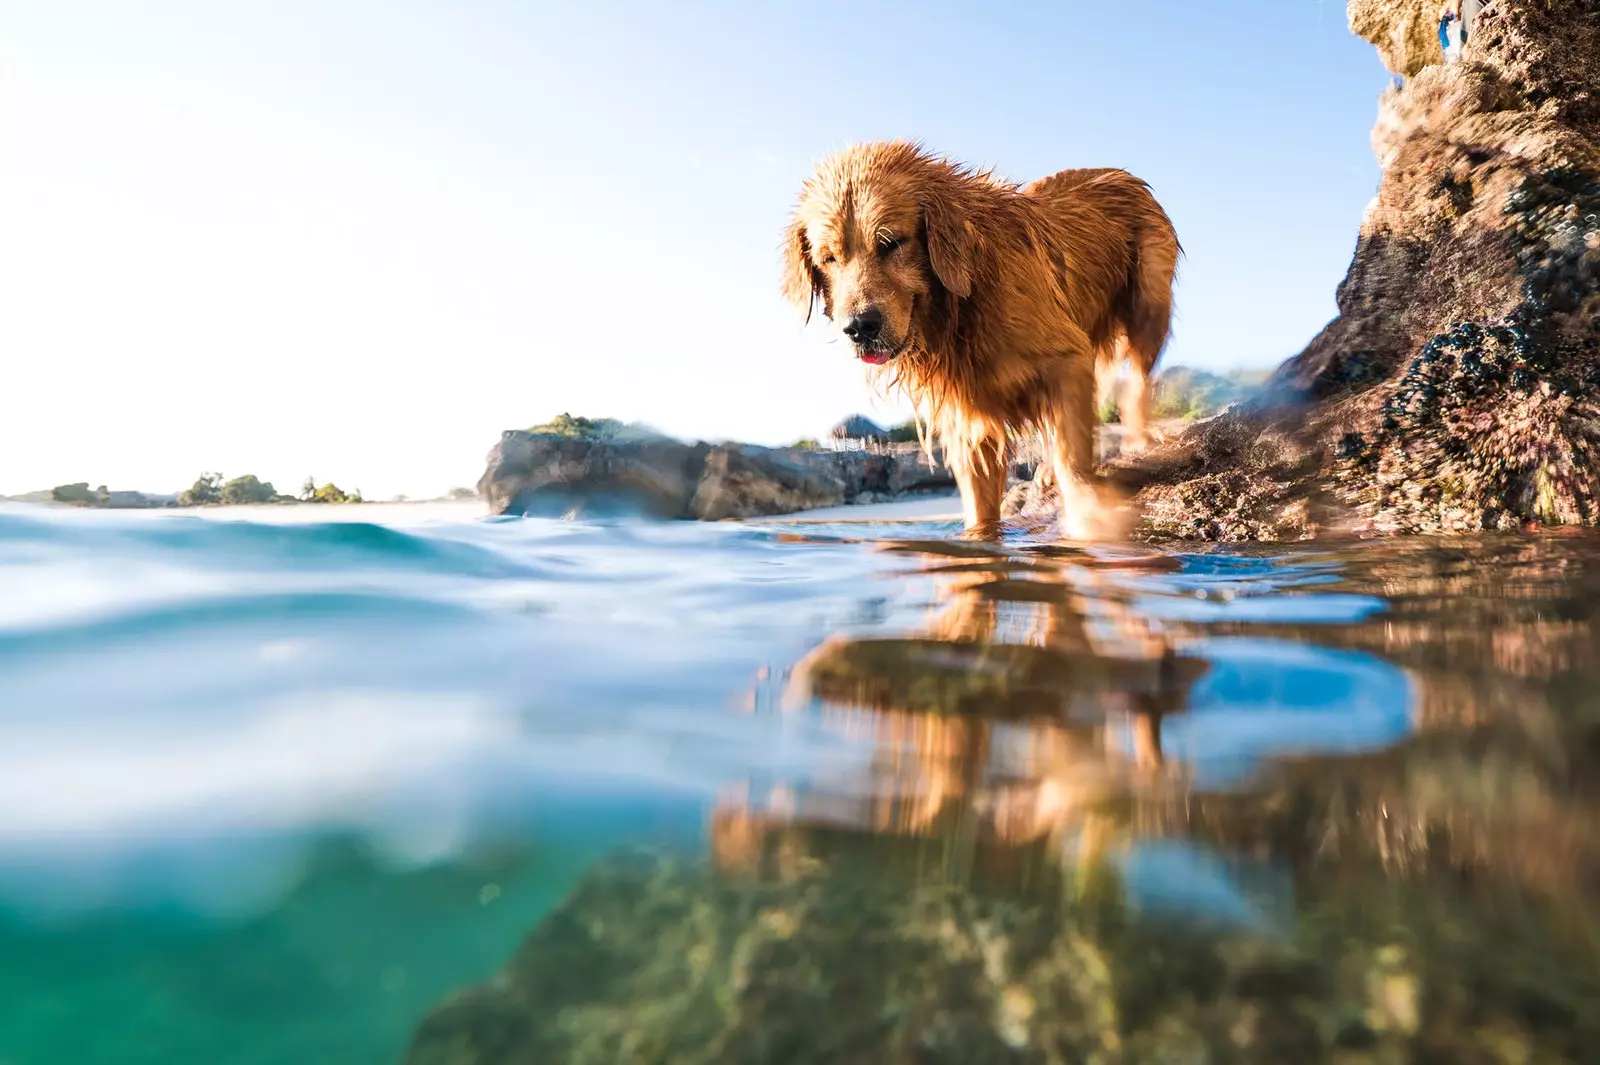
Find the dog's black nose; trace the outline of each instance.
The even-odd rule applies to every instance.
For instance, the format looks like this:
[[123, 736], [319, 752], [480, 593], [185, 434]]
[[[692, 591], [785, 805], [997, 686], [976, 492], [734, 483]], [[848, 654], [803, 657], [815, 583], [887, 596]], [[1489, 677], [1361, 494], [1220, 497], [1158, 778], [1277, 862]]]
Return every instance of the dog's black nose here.
[[883, 317], [877, 308], [869, 308], [864, 311], [847, 319], [842, 327], [842, 331], [855, 343], [865, 345], [877, 339], [882, 329]]

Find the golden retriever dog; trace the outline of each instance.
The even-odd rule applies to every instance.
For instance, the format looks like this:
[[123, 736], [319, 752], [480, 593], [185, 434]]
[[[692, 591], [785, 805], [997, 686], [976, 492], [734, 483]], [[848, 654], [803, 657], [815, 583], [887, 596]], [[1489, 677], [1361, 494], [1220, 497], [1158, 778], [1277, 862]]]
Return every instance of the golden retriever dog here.
[[1147, 381], [1169, 337], [1174, 276], [1181, 249], [1171, 222], [1144, 182], [1117, 168], [1067, 170], [1021, 187], [936, 156], [917, 144], [895, 141], [856, 145], [823, 161], [802, 189], [785, 237], [783, 291], [809, 318], [816, 302], [842, 331], [881, 387], [904, 389], [956, 475], [967, 529], [989, 536], [998, 528], [1008, 469], [1008, 436], [1017, 432], [1039, 432], [1047, 443], [1061, 502], [1061, 529], [1067, 536], [1088, 537], [1103, 529], [1093, 470], [1097, 396], [1126, 362], [1126, 379], [1120, 405], [1131, 445], [1140, 446], [1147, 430]]

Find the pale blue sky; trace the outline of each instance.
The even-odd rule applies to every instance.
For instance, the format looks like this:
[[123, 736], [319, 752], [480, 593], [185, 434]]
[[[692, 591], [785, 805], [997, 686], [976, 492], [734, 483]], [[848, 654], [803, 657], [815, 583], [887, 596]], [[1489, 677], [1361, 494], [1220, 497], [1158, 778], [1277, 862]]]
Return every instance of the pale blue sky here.
[[1328, 318], [1377, 174], [1367, 140], [1385, 74], [1371, 47], [1348, 34], [1338, 0], [1241, 0], [1014, 3], [812, 3], [176, 2], [0, 0], [0, 493], [77, 480], [157, 490], [181, 487], [202, 469], [256, 473], [292, 489], [309, 473], [380, 496], [429, 493], [474, 480], [497, 433], [565, 411], [642, 420], [679, 435], [777, 442], [819, 433], [848, 412], [895, 416], [870, 400], [859, 370], [823, 324], [804, 329], [777, 294], [777, 241], [799, 183], [817, 157], [854, 140], [903, 135], [1023, 181], [1067, 166], [1122, 165], [1152, 182], [1186, 246], [1170, 362], [1217, 368], [1270, 365], [1298, 350]]

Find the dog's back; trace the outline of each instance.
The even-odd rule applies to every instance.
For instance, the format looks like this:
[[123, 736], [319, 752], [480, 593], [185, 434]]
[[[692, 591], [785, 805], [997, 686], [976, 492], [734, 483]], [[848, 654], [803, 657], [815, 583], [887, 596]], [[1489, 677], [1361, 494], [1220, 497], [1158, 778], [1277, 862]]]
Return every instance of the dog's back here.
[[1118, 277], [1108, 280], [1114, 287], [1106, 295], [1104, 319], [1089, 324], [1088, 332], [1095, 347], [1095, 377], [1102, 404], [1107, 400], [1126, 359], [1127, 370], [1120, 407], [1132, 449], [1142, 445], [1147, 431], [1150, 377], [1169, 338], [1172, 313], [1172, 290], [1181, 249], [1174, 227], [1145, 182], [1118, 168], [1084, 168], [1065, 170], [1033, 182], [1019, 190], [1052, 214], [1081, 217], [1086, 211], [1098, 216], [1099, 226], [1073, 228], [1101, 234], [1106, 247], [1096, 249], [1097, 256], [1121, 264]]
[[1102, 231], [1126, 242], [1125, 259], [1128, 266], [1119, 291], [1113, 294], [1108, 303], [1110, 339], [1120, 332], [1126, 339], [1128, 357], [1146, 374], [1153, 369], [1168, 339], [1172, 310], [1172, 287], [1181, 250], [1174, 227], [1145, 182], [1119, 168], [1083, 168], [1062, 171], [1023, 186], [1019, 194], [1035, 199], [1052, 212], [1073, 213], [1092, 210], [1106, 222]]

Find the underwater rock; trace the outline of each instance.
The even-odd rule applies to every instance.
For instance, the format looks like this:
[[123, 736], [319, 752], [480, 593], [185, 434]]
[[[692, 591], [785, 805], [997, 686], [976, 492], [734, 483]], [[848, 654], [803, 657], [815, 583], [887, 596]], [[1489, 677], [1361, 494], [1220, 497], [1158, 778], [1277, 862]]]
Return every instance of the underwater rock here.
[[1385, 91], [1372, 141], [1384, 173], [1338, 296], [1339, 316], [1301, 353], [1279, 368], [1262, 398], [1215, 418], [1145, 457], [1111, 462], [1109, 474], [1143, 503], [1148, 534], [1216, 540], [1301, 538], [1321, 530], [1412, 532], [1514, 529], [1529, 524], [1600, 524], [1600, 92], [1600, 11], [1591, 0], [1500, 0], [1480, 13], [1463, 61], [1445, 66], [1431, 27], [1436, 6], [1413, 0], [1350, 0], [1350, 26], [1377, 46], [1390, 68], [1410, 75], [1404, 87]]
[[837, 831], [797, 829], [780, 842], [776, 867], [761, 875], [724, 873], [701, 863], [639, 855], [609, 860], [593, 868], [559, 907], [534, 928], [500, 974], [441, 1002], [417, 1026], [406, 1065], [509, 1065], [549, 1061], [567, 1065], [914, 1061], [926, 1065], [1212, 1061], [1239, 1062], [1576, 1061], [1595, 1032], [1584, 995], [1546, 996], [1535, 950], [1504, 952], [1504, 939], [1473, 935], [1475, 911], [1379, 882], [1351, 883], [1302, 904], [1311, 911], [1298, 932], [1144, 915], [1127, 906], [1117, 872], [1093, 866], [1022, 891], [983, 890], [926, 875], [928, 860], [897, 859], [879, 839], [842, 839]]
[[853, 876], [837, 864], [815, 864], [793, 875], [770, 878], [727, 876], [700, 866], [644, 857], [609, 862], [591, 871], [567, 901], [534, 930], [502, 974], [441, 1004], [418, 1026], [407, 1065], [510, 1065], [514, 1062], [762, 1063], [911, 1061], [968, 1065], [1062, 1061], [1205, 1060], [1206, 1047], [1226, 1047], [1238, 1061], [1314, 1060], [1339, 1031], [1339, 1016], [1363, 1016], [1370, 995], [1359, 977], [1342, 989], [1290, 951], [1261, 942], [1224, 949], [1222, 939], [1139, 925], [1092, 891], [1041, 902], [883, 876]]

